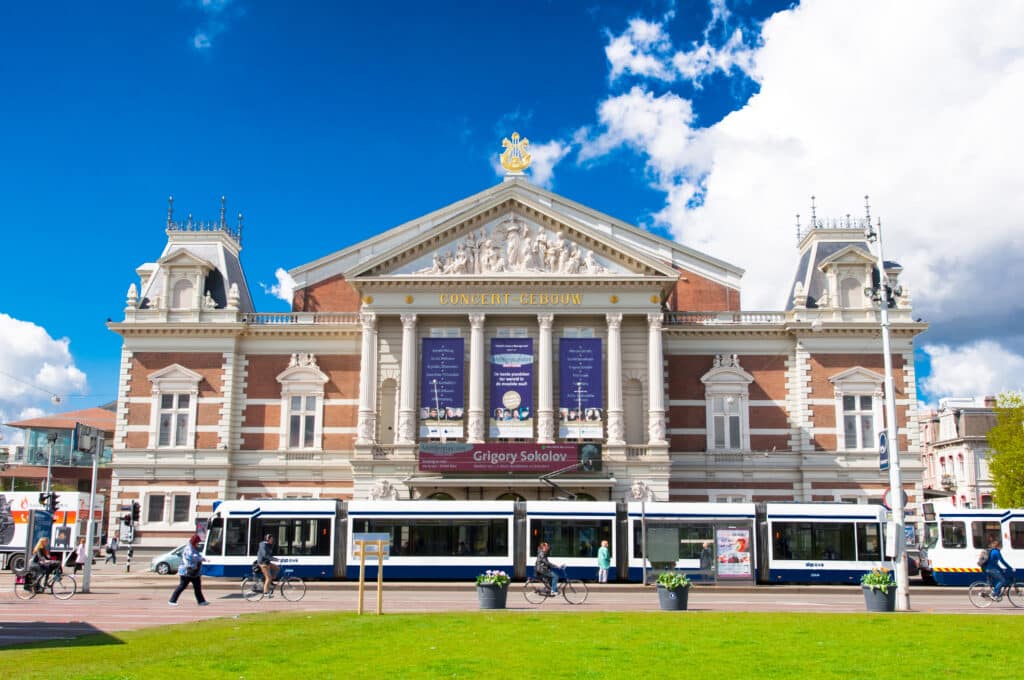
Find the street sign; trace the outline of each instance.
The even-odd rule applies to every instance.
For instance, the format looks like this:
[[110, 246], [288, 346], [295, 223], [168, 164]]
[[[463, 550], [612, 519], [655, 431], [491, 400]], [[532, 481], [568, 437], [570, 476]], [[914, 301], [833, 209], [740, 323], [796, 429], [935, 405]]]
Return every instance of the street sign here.
[[[353, 533], [354, 557], [360, 557], [362, 552], [365, 552], [367, 558], [376, 559], [388, 559], [390, 552], [390, 539], [391, 537], [389, 533]], [[378, 549], [382, 551], [382, 554], [378, 554]]]
[[889, 468], [889, 447], [886, 432], [879, 432], [879, 465], [880, 471], [887, 471]]

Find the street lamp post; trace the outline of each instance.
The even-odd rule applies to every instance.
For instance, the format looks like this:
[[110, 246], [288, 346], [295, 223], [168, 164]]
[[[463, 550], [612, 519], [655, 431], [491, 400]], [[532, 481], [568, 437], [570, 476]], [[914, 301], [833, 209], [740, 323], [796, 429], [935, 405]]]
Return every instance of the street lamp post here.
[[893, 559], [897, 593], [896, 600], [896, 611], [910, 610], [908, 572], [905, 556], [905, 536], [904, 497], [898, 448], [895, 394], [891, 354], [888, 309], [893, 294], [899, 295], [899, 290], [890, 289], [884, 261], [880, 220], [877, 221], [877, 227], [872, 229], [868, 212], [866, 232], [866, 239], [876, 246], [877, 266], [879, 273], [879, 287], [871, 290], [871, 297], [879, 306], [885, 378], [885, 405], [889, 458], [890, 498], [893, 532]]
[[58, 438], [58, 434], [55, 432], [50, 432], [47, 434], [48, 448], [48, 454], [47, 471], [45, 487], [45, 493], [49, 494], [51, 491], [51, 476], [54, 444]]

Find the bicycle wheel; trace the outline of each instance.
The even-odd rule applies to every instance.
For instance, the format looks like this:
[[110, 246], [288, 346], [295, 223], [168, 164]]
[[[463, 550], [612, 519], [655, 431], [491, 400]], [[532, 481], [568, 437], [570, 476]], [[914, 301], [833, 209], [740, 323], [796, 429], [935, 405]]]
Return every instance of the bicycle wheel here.
[[262, 586], [262, 582], [252, 577], [247, 577], [242, 581], [241, 588], [241, 592], [244, 598], [248, 601], [253, 602], [261, 600], [264, 596]]
[[974, 606], [980, 608], [987, 608], [991, 606], [994, 601], [991, 594], [991, 587], [987, 582], [979, 581], [971, 584], [969, 588], [969, 599]]
[[[17, 577], [14, 587], [15, 594], [18, 599], [25, 600], [30, 600], [36, 595], [35, 588], [30, 584], [27, 590], [24, 582], [18, 582]], [[23, 577], [28, 580], [28, 574]]]
[[61, 600], [68, 600], [76, 594], [77, 590], [77, 583], [73, 576], [69, 575], [60, 575], [55, 578], [49, 587], [54, 597]]
[[585, 603], [589, 593], [588, 588], [583, 581], [574, 579], [565, 581], [559, 583], [559, 589], [563, 597], [568, 603], [575, 605]]
[[1018, 582], [1014, 582], [1004, 587], [1004, 592], [1011, 605], [1015, 607], [1024, 607], [1024, 587]]
[[295, 602], [301, 600], [306, 593], [306, 586], [303, 580], [299, 577], [293, 576], [283, 578], [279, 583], [279, 591], [282, 597], [286, 600]]
[[524, 585], [523, 595], [528, 602], [535, 605], [539, 605], [544, 603], [548, 597], [547, 593], [547, 589], [543, 582], [531, 580], [527, 580]]

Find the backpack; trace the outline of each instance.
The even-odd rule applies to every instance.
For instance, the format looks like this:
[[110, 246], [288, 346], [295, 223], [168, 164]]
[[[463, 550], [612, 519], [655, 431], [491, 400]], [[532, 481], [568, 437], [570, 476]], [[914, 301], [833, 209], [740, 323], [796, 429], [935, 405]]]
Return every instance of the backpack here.
[[984, 568], [989, 560], [990, 553], [989, 550], [983, 550], [979, 553], [978, 560], [978, 566]]

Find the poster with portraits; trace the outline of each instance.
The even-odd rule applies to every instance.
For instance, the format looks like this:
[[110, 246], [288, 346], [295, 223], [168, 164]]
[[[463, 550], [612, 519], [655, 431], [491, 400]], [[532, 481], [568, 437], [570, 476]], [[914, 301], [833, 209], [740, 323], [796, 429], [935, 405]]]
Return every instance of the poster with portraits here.
[[465, 405], [464, 400], [464, 340], [460, 338], [424, 338], [422, 342], [419, 414], [419, 433], [421, 438], [444, 439], [458, 439], [464, 436]]
[[750, 538], [750, 531], [746, 529], [717, 529], [716, 534], [717, 560], [717, 574], [719, 579], [736, 578], [752, 578], [752, 548]]
[[559, 342], [559, 437], [566, 439], [604, 439], [603, 423], [604, 417], [602, 396], [603, 388], [602, 353], [601, 338], [561, 338]]
[[534, 366], [533, 340], [529, 338], [492, 338], [491, 343], [491, 357], [489, 428], [489, 437], [493, 439], [506, 438], [531, 438], [533, 434], [534, 411], [532, 402]]

